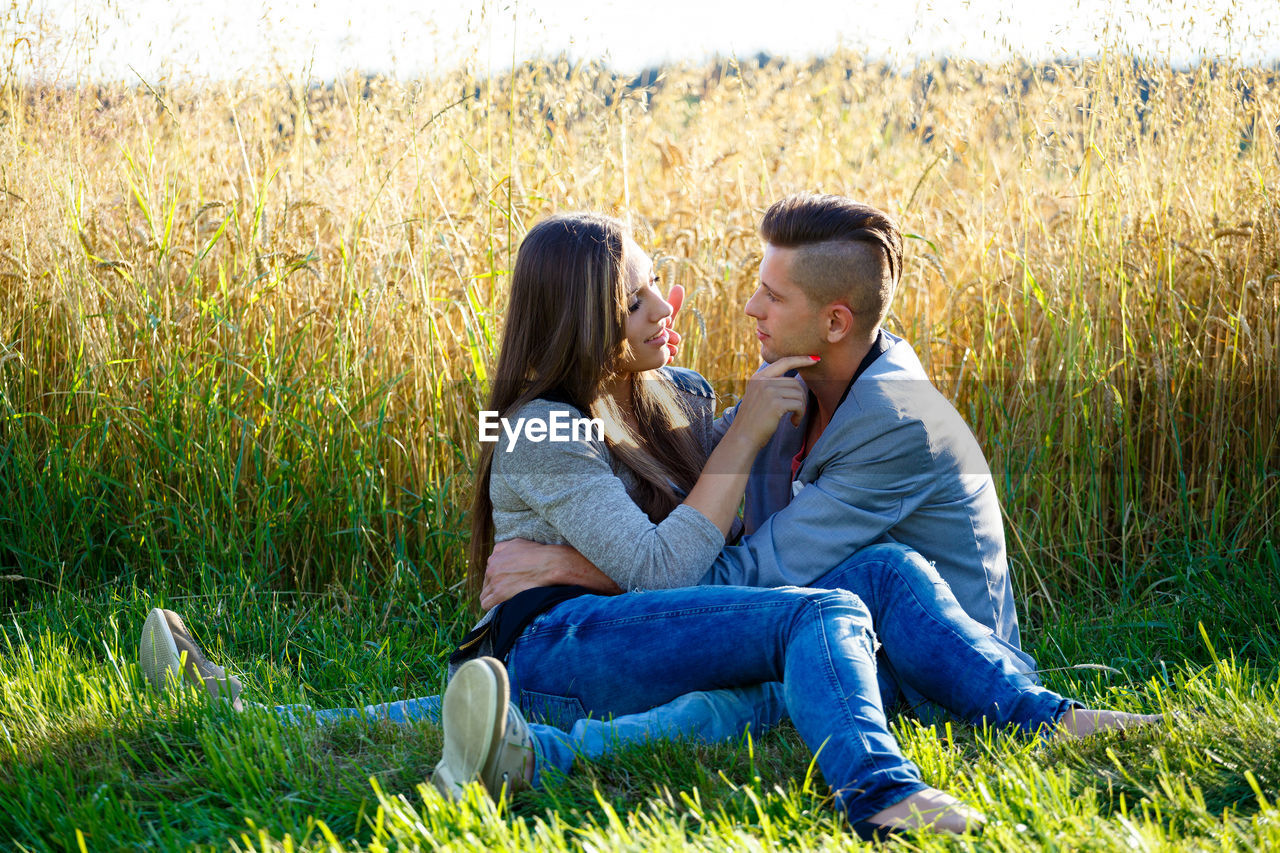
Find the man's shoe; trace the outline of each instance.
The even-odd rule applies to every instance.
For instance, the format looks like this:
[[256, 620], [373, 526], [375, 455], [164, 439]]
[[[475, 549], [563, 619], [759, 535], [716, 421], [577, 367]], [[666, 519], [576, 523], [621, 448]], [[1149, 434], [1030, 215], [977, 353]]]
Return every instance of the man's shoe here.
[[1080, 707], [1073, 707], [1064, 713], [1054, 729], [1053, 734], [1060, 739], [1070, 739], [1081, 738], [1105, 731], [1120, 731], [1160, 723], [1165, 719], [1161, 714], [1145, 715], [1100, 709], [1088, 709]]
[[444, 737], [443, 755], [432, 776], [432, 784], [449, 799], [459, 799], [466, 784], [479, 780], [492, 797], [500, 797], [505, 787], [509, 794], [530, 786], [534, 757], [532, 735], [520, 711], [510, 703], [510, 691], [505, 667], [494, 658], [482, 657], [465, 663], [457, 671], [444, 692], [441, 719]]
[[958, 834], [980, 833], [986, 821], [982, 815], [949, 795], [936, 789], [926, 788], [864, 820], [854, 822], [851, 826], [863, 841], [884, 841], [912, 831], [923, 830]]
[[163, 689], [169, 680], [183, 681], [206, 690], [212, 697], [226, 699], [237, 712], [243, 709], [239, 697], [243, 686], [237, 677], [227, 675], [225, 669], [209, 662], [179, 616], [171, 611], [157, 608], [151, 610], [144, 625], [139, 650], [139, 664], [148, 682], [157, 689]]

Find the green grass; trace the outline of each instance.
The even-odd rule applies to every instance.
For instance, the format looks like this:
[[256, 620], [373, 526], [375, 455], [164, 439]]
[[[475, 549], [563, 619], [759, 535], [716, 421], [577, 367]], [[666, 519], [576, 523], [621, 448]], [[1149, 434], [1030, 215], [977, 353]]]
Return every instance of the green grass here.
[[[447, 648], [469, 619], [451, 596], [422, 594], [405, 566], [399, 583], [302, 595], [255, 591], [251, 578], [217, 577], [222, 593], [168, 597], [137, 588], [81, 593], [41, 588], [5, 620], [0, 667], [0, 840], [30, 850], [158, 848], [374, 850], [396, 848], [596, 850], [842, 848], [858, 845], [832, 812], [810, 753], [788, 725], [752, 741], [711, 745], [664, 742], [631, 748], [499, 806], [479, 796], [459, 804], [444, 803], [424, 782], [440, 751], [438, 728], [347, 721], [333, 726], [292, 726], [259, 709], [237, 715], [190, 692], [158, 695], [145, 687], [136, 668], [136, 642], [147, 608], [161, 602], [182, 611], [215, 660], [230, 662], [254, 701], [349, 706], [438, 692]], [[1100, 705], [1175, 714], [1168, 725], [1062, 745], [952, 723], [931, 727], [901, 717], [898, 736], [929, 781], [985, 811], [992, 823], [980, 840], [914, 839], [922, 848], [1037, 849], [1267, 849], [1279, 842], [1280, 696], [1275, 601], [1261, 592], [1276, 569], [1265, 554], [1203, 562], [1177, 596], [1153, 590], [1127, 601], [1085, 595], [1027, 614], [1024, 630], [1053, 687]], [[1106, 668], [1056, 669], [1081, 662]], [[1159, 571], [1179, 572], [1175, 559]]]

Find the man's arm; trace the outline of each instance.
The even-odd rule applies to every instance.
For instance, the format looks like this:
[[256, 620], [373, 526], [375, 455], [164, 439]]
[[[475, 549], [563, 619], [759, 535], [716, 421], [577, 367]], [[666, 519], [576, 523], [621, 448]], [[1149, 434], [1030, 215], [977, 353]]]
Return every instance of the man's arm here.
[[623, 592], [617, 584], [571, 546], [563, 545], [545, 545], [523, 539], [514, 539], [496, 543], [486, 565], [485, 579], [480, 598], [480, 605], [486, 610], [527, 589], [543, 586], [564, 584], [584, 586], [606, 596]]

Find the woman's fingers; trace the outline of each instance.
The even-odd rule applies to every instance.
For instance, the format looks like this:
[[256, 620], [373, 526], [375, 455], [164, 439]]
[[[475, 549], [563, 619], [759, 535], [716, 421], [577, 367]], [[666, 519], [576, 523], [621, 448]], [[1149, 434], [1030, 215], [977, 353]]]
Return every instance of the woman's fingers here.
[[682, 339], [680, 334], [668, 325], [667, 331], [668, 337], [666, 348], [669, 354], [669, 360], [674, 361], [678, 352], [678, 346]]
[[788, 356], [777, 360], [758, 371], [748, 382], [736, 420], [744, 420], [744, 429], [749, 429], [755, 441], [762, 444], [772, 435], [782, 417], [790, 412], [792, 424], [798, 426], [807, 406], [807, 393], [798, 378], [785, 376], [788, 371], [813, 365], [817, 360], [810, 356]]
[[672, 313], [671, 317], [672, 321], [681, 308], [685, 294], [683, 286], [677, 284], [673, 284], [668, 293], [666, 300], [672, 307]]
[[802, 355], [782, 357], [760, 369], [754, 376], [765, 378], [781, 377], [791, 370], [814, 365], [819, 360], [816, 356]]
[[807, 406], [807, 394], [797, 379], [791, 378], [789, 382], [779, 382], [775, 397], [777, 409], [777, 419], [790, 412], [793, 426], [798, 426]]
[[667, 301], [672, 307], [672, 313], [666, 322], [669, 337], [666, 347], [668, 351], [670, 360], [674, 360], [678, 352], [678, 346], [683, 337], [674, 330], [674, 320], [683, 303], [685, 292], [683, 287], [677, 284], [671, 287], [667, 296]]

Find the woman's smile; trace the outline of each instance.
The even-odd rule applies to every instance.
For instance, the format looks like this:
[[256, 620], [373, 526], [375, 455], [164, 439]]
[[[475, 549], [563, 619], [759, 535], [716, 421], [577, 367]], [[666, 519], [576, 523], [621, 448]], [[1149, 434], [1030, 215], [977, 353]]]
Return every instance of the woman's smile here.
[[644, 343], [649, 345], [658, 346], [664, 346], [668, 343], [669, 335], [668, 331], [664, 326], [657, 334], [650, 338], [645, 339]]

